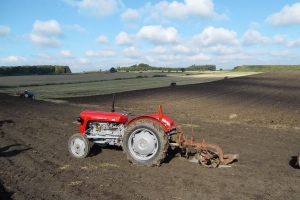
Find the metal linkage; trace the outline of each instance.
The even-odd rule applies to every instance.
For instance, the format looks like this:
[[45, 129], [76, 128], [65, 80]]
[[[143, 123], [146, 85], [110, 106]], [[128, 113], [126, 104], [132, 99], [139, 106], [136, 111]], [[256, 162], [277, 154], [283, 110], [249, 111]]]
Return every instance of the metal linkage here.
[[186, 156], [188, 159], [189, 155], [188, 151], [189, 147], [193, 147], [195, 149], [196, 153], [194, 158], [191, 162], [197, 161], [201, 164], [207, 167], [211, 167], [212, 168], [217, 167], [220, 165], [225, 165], [229, 164], [240, 157], [239, 156], [238, 154], [224, 154], [222, 150], [218, 145], [206, 143], [204, 138], [202, 142], [195, 142], [195, 138], [193, 136], [189, 137], [183, 133], [182, 128], [178, 127], [177, 133], [172, 139], [171, 137], [171, 141], [176, 143], [179, 148], [186, 152]]

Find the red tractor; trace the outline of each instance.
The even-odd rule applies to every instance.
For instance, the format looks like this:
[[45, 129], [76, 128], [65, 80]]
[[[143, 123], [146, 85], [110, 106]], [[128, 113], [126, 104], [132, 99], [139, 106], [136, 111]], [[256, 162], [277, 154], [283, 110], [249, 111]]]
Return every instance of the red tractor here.
[[88, 110], [81, 112], [77, 120], [80, 123], [79, 128], [79, 133], [72, 135], [69, 140], [68, 145], [69, 151], [71, 156], [77, 158], [84, 158], [89, 155], [90, 147], [90, 142], [101, 146], [112, 145], [121, 146], [129, 161], [136, 165], [159, 166], [166, 156], [168, 152], [169, 147], [175, 148], [179, 148], [184, 156], [184, 153], [187, 159], [191, 153], [189, 150], [190, 147], [194, 148], [195, 156], [193, 160], [207, 167], [217, 167], [221, 164], [226, 165], [238, 158], [238, 154], [228, 154], [224, 155], [220, 147], [216, 145], [204, 143], [206, 142], [197, 143], [193, 137], [187, 138], [183, 133], [170, 118], [162, 113], [162, 106], [159, 107], [158, 113], [136, 117], [128, 122], [128, 113], [115, 113], [114, 106], [115, 97], [113, 95], [113, 100], [111, 112], [94, 111]]
[[26, 90], [25, 91], [17, 92], [17, 95], [21, 97], [27, 98], [31, 98], [34, 99], [35, 97], [33, 92], [30, 92]]

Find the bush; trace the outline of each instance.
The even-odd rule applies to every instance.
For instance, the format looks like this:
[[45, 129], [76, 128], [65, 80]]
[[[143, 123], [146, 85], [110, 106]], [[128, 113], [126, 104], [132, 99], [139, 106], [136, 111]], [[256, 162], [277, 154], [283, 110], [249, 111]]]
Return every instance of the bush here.
[[166, 75], [153, 75], [153, 77], [166, 77]]
[[117, 71], [113, 66], [109, 71], [111, 72], [109, 73], [113, 73], [117, 72]]

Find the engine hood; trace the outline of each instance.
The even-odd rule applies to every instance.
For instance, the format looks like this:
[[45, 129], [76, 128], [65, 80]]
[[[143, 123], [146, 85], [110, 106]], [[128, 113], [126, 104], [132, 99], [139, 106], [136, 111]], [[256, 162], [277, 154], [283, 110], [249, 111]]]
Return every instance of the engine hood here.
[[89, 120], [96, 121], [111, 122], [122, 123], [126, 123], [128, 119], [128, 116], [125, 114], [123, 114], [115, 112], [106, 112], [98, 111], [86, 110], [80, 113], [80, 117], [85, 121], [91, 121]]

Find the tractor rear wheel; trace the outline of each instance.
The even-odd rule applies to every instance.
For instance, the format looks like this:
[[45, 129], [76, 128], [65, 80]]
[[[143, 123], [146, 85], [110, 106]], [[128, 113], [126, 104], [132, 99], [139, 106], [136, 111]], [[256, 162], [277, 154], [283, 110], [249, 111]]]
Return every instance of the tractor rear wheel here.
[[159, 123], [148, 120], [138, 120], [127, 127], [127, 128], [123, 137], [123, 150], [126, 155], [128, 160], [134, 164], [138, 165], [155, 166], [159, 166], [164, 159], [168, 148], [168, 141], [167, 136]]
[[68, 147], [70, 155], [75, 158], [84, 158], [89, 154], [90, 148], [90, 143], [88, 139], [85, 135], [77, 133], [71, 136], [68, 142]]

